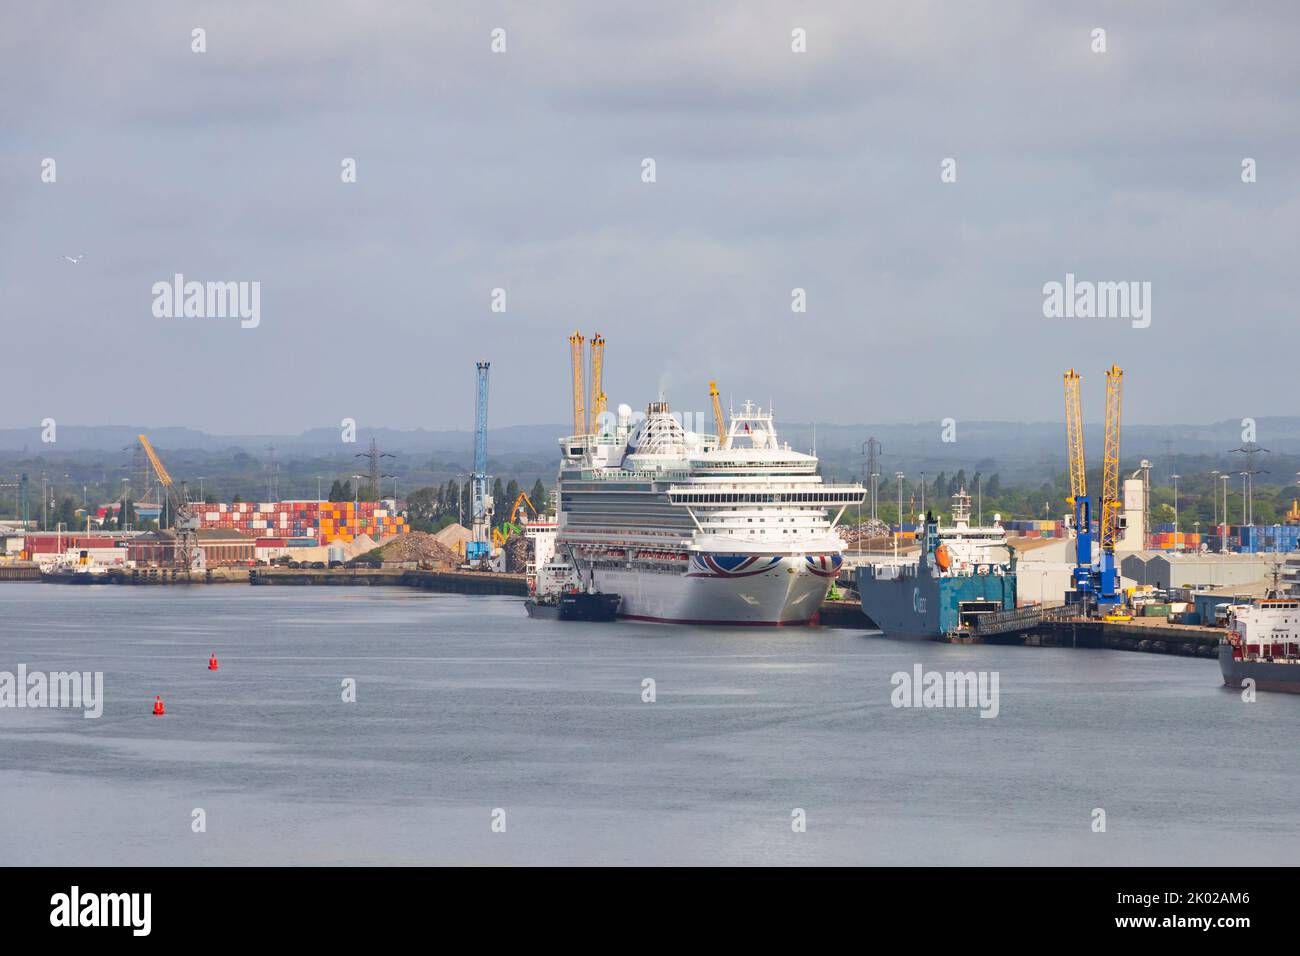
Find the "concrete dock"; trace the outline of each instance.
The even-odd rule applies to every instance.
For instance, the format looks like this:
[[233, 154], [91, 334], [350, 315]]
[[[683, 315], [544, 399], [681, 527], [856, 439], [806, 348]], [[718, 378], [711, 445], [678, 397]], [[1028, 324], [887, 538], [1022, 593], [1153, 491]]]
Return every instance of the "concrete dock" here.
[[1023, 635], [1022, 643], [1029, 646], [1078, 647], [1106, 648], [1143, 652], [1205, 657], [1217, 657], [1219, 641], [1225, 632], [1222, 628], [1167, 623], [1160, 618], [1136, 618], [1130, 622], [1110, 622], [1094, 620], [1059, 618], [1044, 621]]

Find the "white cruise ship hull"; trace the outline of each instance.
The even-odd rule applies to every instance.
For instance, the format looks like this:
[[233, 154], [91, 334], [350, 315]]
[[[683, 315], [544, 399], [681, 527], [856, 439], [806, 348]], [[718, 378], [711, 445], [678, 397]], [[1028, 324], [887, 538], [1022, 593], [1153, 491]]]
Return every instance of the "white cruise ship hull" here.
[[613, 568], [606, 567], [593, 569], [596, 586], [602, 591], [621, 594], [620, 618], [678, 624], [772, 626], [810, 624], [818, 612], [840, 563], [840, 556], [765, 556], [761, 557], [694, 555], [687, 571]]

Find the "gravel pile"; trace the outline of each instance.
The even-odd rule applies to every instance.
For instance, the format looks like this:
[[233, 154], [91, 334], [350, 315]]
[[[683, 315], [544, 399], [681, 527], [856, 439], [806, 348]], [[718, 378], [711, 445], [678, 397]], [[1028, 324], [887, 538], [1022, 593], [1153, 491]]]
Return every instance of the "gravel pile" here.
[[459, 564], [459, 559], [455, 552], [437, 540], [433, 535], [422, 532], [413, 532], [400, 536], [382, 548], [381, 553], [384, 561], [399, 562], [413, 562], [445, 569], [454, 568]]

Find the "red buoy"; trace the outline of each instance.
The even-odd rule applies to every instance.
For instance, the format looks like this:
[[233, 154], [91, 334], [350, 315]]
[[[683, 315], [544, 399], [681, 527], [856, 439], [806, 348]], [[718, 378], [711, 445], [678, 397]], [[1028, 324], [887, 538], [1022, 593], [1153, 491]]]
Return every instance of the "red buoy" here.
[[153, 715], [157, 716], [161, 716], [165, 714], [165, 708], [160, 696], [156, 696], [155, 702], [153, 706]]
[[217, 657], [214, 652], [209, 659], [208, 666], [208, 670], [213, 671], [218, 670], [219, 666]]

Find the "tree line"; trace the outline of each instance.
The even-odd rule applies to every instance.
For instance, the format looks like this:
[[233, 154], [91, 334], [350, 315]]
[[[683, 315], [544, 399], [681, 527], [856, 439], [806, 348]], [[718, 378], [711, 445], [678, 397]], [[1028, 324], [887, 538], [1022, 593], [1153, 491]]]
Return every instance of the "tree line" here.
[[[418, 531], [436, 531], [453, 523], [468, 525], [472, 519], [472, 482], [459, 483], [450, 479], [446, 484], [422, 487], [406, 496], [407, 516], [410, 527]], [[490, 493], [494, 500], [494, 521], [498, 526], [509, 520], [510, 511], [522, 489], [516, 480], [512, 479], [504, 483], [497, 477], [493, 482]], [[528, 492], [528, 498], [539, 512], [545, 513], [548, 507], [547, 489], [539, 478]], [[529, 514], [526, 504], [520, 507], [524, 514]]]

